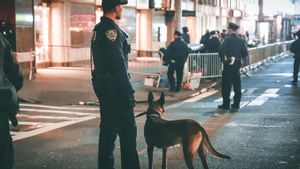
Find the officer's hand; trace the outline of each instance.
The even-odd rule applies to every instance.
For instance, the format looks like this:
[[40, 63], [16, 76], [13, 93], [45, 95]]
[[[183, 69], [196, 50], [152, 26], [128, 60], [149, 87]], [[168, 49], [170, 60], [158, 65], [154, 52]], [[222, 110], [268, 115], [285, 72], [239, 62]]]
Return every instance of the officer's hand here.
[[133, 92], [130, 96], [129, 94], [129, 103], [131, 107], [134, 107], [136, 104], [136, 100], [134, 95]]
[[11, 122], [13, 127], [14, 125], [15, 127], [18, 126], [18, 121], [15, 115], [10, 115], [9, 119]]

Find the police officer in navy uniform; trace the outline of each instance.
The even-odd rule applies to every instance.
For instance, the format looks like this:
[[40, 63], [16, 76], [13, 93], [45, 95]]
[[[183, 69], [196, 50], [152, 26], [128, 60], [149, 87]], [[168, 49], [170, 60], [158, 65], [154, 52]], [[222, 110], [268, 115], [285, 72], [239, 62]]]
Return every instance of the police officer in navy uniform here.
[[223, 104], [218, 106], [219, 109], [230, 109], [230, 97], [231, 89], [233, 85], [234, 95], [234, 101], [231, 105], [232, 109], [239, 109], [240, 107], [241, 93], [241, 79], [240, 75], [241, 59], [246, 57], [248, 56], [248, 52], [247, 47], [245, 41], [238, 36], [237, 31], [239, 29], [239, 25], [231, 22], [228, 25], [228, 34], [221, 45], [219, 49], [219, 58], [220, 56], [222, 63], [223, 61], [222, 84], [222, 92]]
[[135, 104], [134, 91], [130, 81], [130, 77], [128, 73], [128, 54], [130, 51], [130, 46], [128, 42], [128, 35], [117, 25], [115, 21], [121, 19], [122, 9], [122, 5], [127, 4], [127, 0], [102, 0], [103, 13], [100, 23], [95, 26], [91, 44], [92, 74], [92, 81], [95, 93], [99, 99], [101, 120], [100, 125], [99, 147], [98, 154], [98, 169], [114, 169], [114, 158], [113, 153], [115, 146], [114, 142], [118, 134], [120, 139], [121, 161], [122, 169], [140, 169], [140, 166], [136, 146], [137, 128], [134, 115], [134, 108]]
[[[170, 91], [179, 92], [181, 88], [181, 86], [183, 75], [184, 65], [187, 59], [189, 52], [189, 48], [187, 44], [181, 37], [182, 37], [182, 33], [178, 31], [176, 31], [175, 30], [174, 35], [175, 40], [171, 42], [167, 49], [167, 54], [170, 59], [170, 61], [167, 74], [170, 87]], [[175, 83], [174, 72], [176, 72], [176, 85], [175, 87]]]
[[296, 85], [298, 82], [298, 77], [300, 62], [300, 30], [295, 33], [295, 36], [297, 36], [297, 40], [294, 41], [291, 45], [290, 51], [293, 53], [294, 53], [294, 61], [293, 78], [292, 85]]
[[[14, 161], [14, 152], [12, 140], [10, 132], [9, 120], [13, 126], [17, 126], [18, 122], [16, 117], [17, 111], [18, 113], [19, 105], [17, 99], [16, 92], [22, 88], [23, 84], [23, 76], [20, 68], [16, 60], [12, 54], [11, 46], [7, 39], [0, 33], [0, 95], [0, 153], [0, 169], [12, 169]], [[9, 100], [10, 100], [16, 104], [2, 105]], [[3, 92], [8, 88], [12, 89], [10, 94]]]

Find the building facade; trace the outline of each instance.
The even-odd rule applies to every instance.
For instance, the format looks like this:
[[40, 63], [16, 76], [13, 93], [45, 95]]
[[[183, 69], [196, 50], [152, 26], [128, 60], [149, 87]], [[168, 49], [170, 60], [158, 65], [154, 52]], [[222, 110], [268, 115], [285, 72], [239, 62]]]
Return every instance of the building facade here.
[[[15, 9], [9, 16], [2, 17], [10, 20], [12, 27], [15, 28], [16, 48], [18, 60], [27, 66], [32, 65], [37, 67], [60, 66], [89, 66], [90, 52], [90, 42], [93, 28], [102, 15], [101, 0], [10, 0], [11, 4], [7, 7]], [[132, 46], [132, 53], [130, 57], [143, 56], [151, 56], [152, 52], [162, 47], [166, 47], [173, 39], [173, 33], [176, 29], [182, 31], [183, 26], [188, 26], [191, 39], [191, 43], [199, 43], [201, 37], [207, 29], [212, 30], [220, 30], [225, 29], [228, 22], [236, 22], [241, 25], [241, 33], [248, 31], [254, 37], [258, 12], [258, 0], [129, 0], [128, 5], [124, 6], [122, 19], [119, 21], [119, 25], [130, 35], [130, 42]], [[33, 64], [29, 64], [31, 60], [35, 60]], [[7, 15], [4, 11], [1, 15]], [[35, 51], [33, 56], [31, 51]]]

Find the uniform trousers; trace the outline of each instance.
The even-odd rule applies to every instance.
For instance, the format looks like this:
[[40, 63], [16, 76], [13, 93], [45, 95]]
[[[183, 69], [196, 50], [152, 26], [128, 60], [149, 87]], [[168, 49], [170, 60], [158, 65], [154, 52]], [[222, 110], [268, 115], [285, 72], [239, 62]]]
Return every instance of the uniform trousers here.
[[229, 107], [230, 103], [230, 95], [232, 86], [233, 86], [234, 96], [234, 103], [233, 103], [235, 107], [239, 107], [241, 98], [241, 84], [240, 69], [238, 66], [234, 65], [232, 65], [224, 64], [224, 69], [222, 73], [222, 90], [223, 106], [228, 107]]
[[293, 81], [296, 82], [298, 81], [298, 77], [300, 62], [300, 56], [298, 57], [296, 57], [294, 61], [293, 77]]
[[113, 92], [114, 90], [109, 89], [100, 91], [94, 88], [100, 103], [100, 113], [101, 117], [100, 128], [99, 140], [98, 159], [98, 169], [114, 169], [114, 157], [113, 153], [115, 146], [115, 142], [118, 135], [120, 140], [121, 162], [122, 169], [140, 169], [140, 167], [137, 150], [136, 149], [137, 144], [136, 142], [137, 132], [137, 128], [135, 120], [134, 112], [134, 108], [127, 105], [120, 104], [121, 101], [118, 96], [117, 93]]
[[186, 63], [183, 62], [174, 62], [176, 63], [172, 63], [169, 65], [167, 74], [169, 83], [171, 89], [175, 89], [175, 83], [174, 72], [176, 72], [176, 90], [180, 90], [183, 77], [184, 64]]
[[0, 168], [3, 169], [11, 169], [13, 168], [14, 158], [14, 153], [11, 135], [10, 134], [9, 123], [9, 119], [8, 114], [1, 112], [0, 113]]

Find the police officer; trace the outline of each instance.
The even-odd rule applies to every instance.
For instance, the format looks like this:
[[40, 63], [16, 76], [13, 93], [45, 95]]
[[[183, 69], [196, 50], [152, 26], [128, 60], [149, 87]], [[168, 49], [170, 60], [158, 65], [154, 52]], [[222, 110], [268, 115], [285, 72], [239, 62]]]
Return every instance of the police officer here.
[[102, 0], [103, 13], [100, 23], [95, 26], [91, 43], [92, 73], [92, 81], [95, 93], [99, 99], [100, 105], [100, 112], [101, 116], [98, 157], [98, 169], [114, 169], [114, 159], [113, 152], [115, 147], [114, 143], [118, 134], [119, 134], [121, 150], [121, 161], [122, 169], [138, 169], [140, 168], [138, 156], [136, 148], [136, 144], [137, 129], [133, 110], [135, 105], [134, 91], [130, 82], [130, 78], [128, 73], [128, 54], [130, 51], [130, 46], [128, 42], [128, 35], [117, 25], [115, 21], [121, 19], [122, 9], [122, 5], [127, 4], [127, 0]]
[[10, 120], [13, 126], [17, 126], [18, 122], [16, 116], [19, 107], [16, 94], [16, 91], [20, 90], [23, 84], [23, 77], [18, 64], [12, 55], [12, 51], [9, 43], [0, 32], [0, 169], [12, 169], [14, 161], [14, 153], [12, 139], [10, 135], [9, 120]]
[[[168, 70], [167, 74], [170, 87], [170, 91], [179, 92], [181, 88], [181, 84], [182, 82], [184, 65], [187, 59], [189, 52], [189, 48], [186, 42], [182, 40], [182, 33], [178, 31], [175, 31], [174, 34], [175, 41], [171, 42], [167, 49], [167, 54], [171, 61], [169, 64]], [[174, 70], [176, 73], [176, 87], [175, 85]]]
[[239, 29], [239, 25], [231, 22], [228, 25], [228, 34], [221, 45], [219, 49], [219, 58], [220, 56], [222, 63], [223, 61], [222, 83], [222, 92], [223, 104], [218, 106], [219, 109], [230, 109], [230, 100], [231, 87], [233, 86], [234, 94], [234, 101], [231, 105], [232, 109], [239, 109], [240, 105], [241, 95], [241, 80], [240, 76], [241, 58], [248, 56], [248, 52], [245, 41], [238, 36], [237, 31]]
[[294, 61], [293, 78], [292, 85], [296, 85], [298, 82], [298, 77], [300, 62], [300, 47], [299, 49], [300, 43], [300, 30], [295, 33], [295, 36], [297, 36], [297, 40], [294, 41], [291, 46], [290, 51], [295, 54], [294, 57]]

